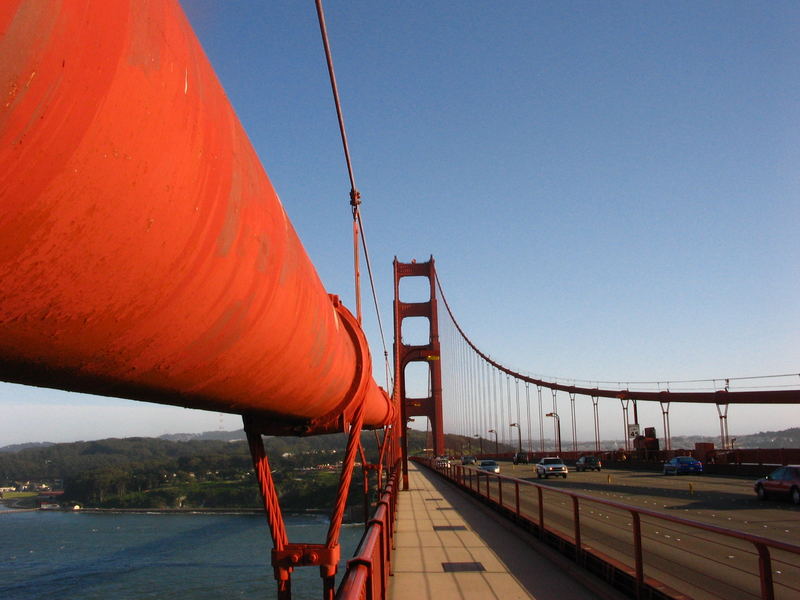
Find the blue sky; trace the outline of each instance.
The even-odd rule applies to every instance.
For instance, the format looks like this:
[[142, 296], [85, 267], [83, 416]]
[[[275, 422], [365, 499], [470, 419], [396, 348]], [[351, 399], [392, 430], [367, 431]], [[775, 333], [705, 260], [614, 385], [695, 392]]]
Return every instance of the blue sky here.
[[[568, 378], [626, 381], [716, 378], [800, 372], [800, 237], [800, 5], [793, 2], [748, 3], [736, 2], [328, 2], [324, 6], [387, 335], [391, 338], [391, 261], [434, 256], [450, 303], [472, 340], [499, 361], [527, 373]], [[183, 0], [183, 6], [327, 288], [353, 307], [349, 189], [313, 3]], [[16, 417], [0, 424], [0, 444], [37, 439], [59, 440], [237, 427], [233, 417], [2, 385], [0, 400]], [[800, 407], [731, 407], [728, 418], [732, 435], [800, 425]], [[719, 432], [716, 408], [673, 406], [672, 435]], [[603, 428], [611, 436], [621, 427], [619, 407], [608, 407]], [[373, 317], [367, 312], [367, 327], [377, 359], [381, 354]], [[647, 424], [661, 428], [660, 411], [645, 409]], [[91, 418], [75, 416], [64, 404], [86, 406]]]

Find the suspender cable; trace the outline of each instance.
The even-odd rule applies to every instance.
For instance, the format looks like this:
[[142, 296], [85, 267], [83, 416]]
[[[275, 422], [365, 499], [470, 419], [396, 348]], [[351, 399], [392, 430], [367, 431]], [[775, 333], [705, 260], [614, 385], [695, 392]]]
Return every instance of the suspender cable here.
[[543, 416], [543, 412], [542, 387], [537, 385], [538, 402], [539, 410], [539, 417], [540, 439], [540, 450], [543, 454], [545, 450], [544, 443], [544, 433]]
[[365, 261], [367, 268], [371, 291], [384, 354], [387, 384], [387, 390], [393, 389], [393, 379], [390, 375], [390, 366], [389, 355], [386, 343], [382, 321], [379, 308], [379, 304], [375, 284], [367, 242], [360, 211], [356, 211], [356, 219], [358, 223], [364, 255]]
[[[580, 387], [528, 376], [506, 367], [491, 358], [477, 347], [464, 332], [452, 312], [437, 274], [436, 281], [441, 298], [450, 317], [459, 333], [476, 353], [498, 371], [530, 383], [550, 389], [596, 397], [614, 398], [635, 400], [689, 402], [723, 404], [796, 404], [800, 399], [800, 389], [783, 389], [731, 391], [727, 389], [716, 390], [712, 392], [678, 392], [667, 390], [651, 391], [624, 389], [612, 389]], [[747, 379], [782, 377], [781, 375], [767, 375], [758, 377], [738, 378]], [[685, 380], [688, 381], [714, 381], [712, 380]], [[725, 378], [728, 382], [737, 378]], [[569, 380], [574, 382], [584, 380]]]
[[322, 0], [316, 0], [316, 7], [322, 40], [324, 48], [331, 86], [348, 173], [351, 187], [350, 194], [350, 202], [353, 218], [354, 254], [355, 289], [357, 319], [360, 325], [362, 321], [359, 260], [358, 252], [359, 236], [358, 218], [359, 214], [360, 196], [356, 186], [344, 122], [343, 111], [342, 111], [327, 32], [322, 4]]
[[332, 56], [329, 43], [322, 4], [322, 0], [316, 0], [316, 6], [322, 39], [326, 57], [327, 64], [337, 115], [339, 126], [351, 187], [350, 196], [354, 214], [354, 220], [360, 203], [360, 194], [357, 189], [355, 183], [354, 175], [345, 128], [343, 115], [334, 70]]
[[528, 443], [527, 445], [529, 454], [532, 450], [532, 442], [531, 419], [530, 394], [530, 384], [526, 382], [525, 387], [526, 395], [527, 417], [527, 427]]
[[353, 218], [354, 268], [356, 311], [357, 321], [362, 324], [362, 316], [360, 282], [359, 236], [364, 253], [384, 354], [387, 390], [394, 386], [390, 376], [389, 359], [374, 280], [364, 229], [359, 207], [361, 203], [361, 196], [356, 186], [353, 167], [346, 132], [342, 108], [338, 90], [322, 4], [322, 0], [316, 0], [316, 7], [320, 29], [337, 117], [350, 184], [350, 202]]
[[[506, 379], [506, 391], [508, 412], [507, 415], [507, 420], [511, 422], [512, 416], [512, 408], [511, 389], [510, 382], [511, 378], [507, 374]], [[507, 424], [507, 430], [509, 435], [508, 442], [513, 445], [512, 428], [511, 430], [510, 424]]]

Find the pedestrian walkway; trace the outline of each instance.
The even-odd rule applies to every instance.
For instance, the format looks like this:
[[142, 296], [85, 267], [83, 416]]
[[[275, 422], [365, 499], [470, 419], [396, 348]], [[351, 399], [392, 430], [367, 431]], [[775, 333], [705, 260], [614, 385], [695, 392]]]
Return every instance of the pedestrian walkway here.
[[593, 600], [600, 598], [615, 600], [622, 596], [602, 582], [587, 581], [591, 589], [579, 581], [592, 577], [578, 572], [575, 565], [543, 548], [534, 549], [535, 541], [491, 511], [431, 472], [412, 463], [409, 467], [409, 490], [400, 492], [398, 500], [396, 546], [392, 564], [393, 576], [390, 580], [390, 600], [401, 600], [406, 598], [440, 600], [460, 599], [471, 600], [507, 600], [524, 599], [547, 600]]

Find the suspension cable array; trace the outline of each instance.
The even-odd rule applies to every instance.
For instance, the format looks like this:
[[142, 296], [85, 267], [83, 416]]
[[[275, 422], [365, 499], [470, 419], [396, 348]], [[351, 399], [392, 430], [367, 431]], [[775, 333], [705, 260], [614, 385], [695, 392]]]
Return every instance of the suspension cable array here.
[[[727, 427], [727, 412], [730, 404], [791, 404], [800, 402], [800, 392], [795, 381], [796, 374], [700, 380], [684, 380], [670, 382], [638, 382], [644, 387], [657, 384], [658, 390], [634, 389], [622, 384], [616, 389], [609, 387], [583, 387], [573, 384], [584, 380], [544, 379], [530, 376], [505, 366], [480, 350], [465, 333], [455, 318], [437, 275], [436, 284], [448, 318], [441, 318], [443, 397], [448, 430], [464, 436], [467, 451], [472, 449], [472, 440], [476, 439], [480, 448], [487, 450], [484, 440], [495, 453], [528, 452], [544, 452], [547, 446], [560, 453], [564, 450], [578, 451], [576, 412], [576, 395], [591, 399], [594, 424], [594, 451], [600, 451], [599, 398], [617, 398], [622, 409], [624, 450], [633, 450], [633, 439], [642, 437], [638, 424], [638, 401], [651, 401], [660, 403], [664, 424], [664, 448], [670, 448], [669, 407], [672, 402], [706, 403], [716, 405], [720, 420], [721, 446], [727, 449], [731, 443]], [[559, 393], [566, 393], [570, 401], [570, 416], [563, 429], [572, 432], [569, 448], [562, 447], [562, 426], [558, 403]], [[534, 437], [536, 419], [530, 405], [530, 384], [536, 385], [538, 408], [538, 442]], [[679, 391], [679, 384], [713, 383], [712, 391]], [[739, 383], [754, 380], [774, 380], [780, 378], [791, 379], [787, 386], [771, 382], [756, 388]], [[522, 421], [520, 382], [525, 384], [526, 423]], [[542, 396], [542, 388], [551, 390], [552, 409], [545, 409]], [[552, 438], [544, 433], [547, 419], [552, 419]], [[527, 434], [523, 441], [523, 428]]]
[[[795, 383], [765, 389], [761, 386], [755, 391], [750, 385], [732, 390], [729, 382], [773, 378], [796, 378], [799, 374], [773, 375], [718, 379], [689, 380], [683, 381], [724, 382], [724, 387], [713, 391], [674, 391], [666, 389], [660, 391], [634, 390], [626, 386], [619, 389], [568, 385], [557, 380], [549, 381], [527, 375], [509, 368], [494, 360], [478, 348], [466, 335], [456, 320], [450, 307], [437, 276], [437, 284], [448, 315], [460, 336], [473, 352], [499, 372], [529, 383], [548, 388], [552, 390], [591, 396], [637, 400], [689, 402], [727, 404], [794, 404], [800, 402], [800, 391]], [[561, 381], [589, 382], [591, 380], [563, 379]], [[793, 389], [779, 389], [784, 387], [790, 387]]]

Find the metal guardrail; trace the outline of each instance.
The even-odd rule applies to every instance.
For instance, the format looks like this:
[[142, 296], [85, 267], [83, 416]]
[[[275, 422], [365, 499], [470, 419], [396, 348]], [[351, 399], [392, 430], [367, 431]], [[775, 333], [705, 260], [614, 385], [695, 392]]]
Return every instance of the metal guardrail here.
[[378, 503], [373, 518], [368, 521], [366, 530], [352, 559], [348, 561], [345, 573], [336, 595], [336, 600], [377, 600], [387, 598], [388, 578], [391, 573], [391, 557], [393, 545], [399, 470], [399, 463], [395, 465]]
[[[433, 466], [433, 460], [414, 458], [420, 463], [443, 475], [457, 485], [497, 507], [519, 524], [536, 533], [540, 539], [555, 538], [562, 551], [566, 550], [578, 564], [587, 565], [589, 557], [604, 564], [601, 570], [610, 579], [609, 572], [613, 571], [629, 579], [631, 584], [618, 586], [630, 592], [637, 598], [654, 598], [685, 599], [690, 598], [685, 593], [675, 590], [644, 574], [645, 567], [641, 518], [646, 517], [748, 542], [754, 546], [758, 559], [760, 594], [761, 600], [776, 600], [770, 550], [778, 550], [800, 556], [800, 546], [665, 514], [588, 495], [559, 489], [516, 478], [457, 465], [438, 468]], [[600, 504], [629, 513], [632, 521], [630, 562], [622, 563], [582, 543], [581, 502]], [[572, 505], [572, 531], [558, 531], [545, 521], [545, 505], [543, 491], [570, 497]], [[537, 489], [538, 505], [538, 516], [524, 514], [520, 505], [520, 486], [529, 486]], [[504, 502], [503, 492], [504, 482], [508, 491]], [[490, 482], [494, 482], [496, 494], [492, 494]], [[513, 491], [513, 500], [508, 497]]]
[[[711, 465], [739, 465], [743, 464], [768, 465], [800, 464], [800, 448], [746, 448], [730, 450], [716, 449], [709, 451], [701, 451], [688, 449], [654, 450], [631, 450], [626, 453], [620, 450], [608, 451], [565, 451], [559, 452], [554, 450], [524, 452], [528, 461], [533, 462], [543, 457], [558, 456], [570, 464], [585, 455], [597, 456], [606, 464], [623, 464], [627, 462], [634, 463], [644, 461], [658, 465], [676, 456], [692, 456], [702, 461], [707, 468]], [[516, 452], [502, 452], [498, 453], [486, 452], [473, 452], [479, 459], [512, 460]]]

